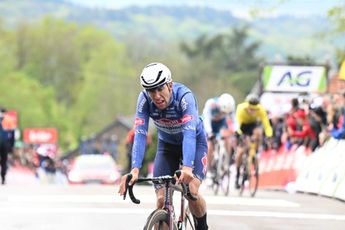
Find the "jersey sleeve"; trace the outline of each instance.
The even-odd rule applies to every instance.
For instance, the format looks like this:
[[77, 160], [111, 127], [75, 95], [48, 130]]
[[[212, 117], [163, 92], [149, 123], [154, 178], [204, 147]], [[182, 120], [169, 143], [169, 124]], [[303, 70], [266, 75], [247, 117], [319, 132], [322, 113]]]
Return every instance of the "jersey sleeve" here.
[[235, 117], [236, 122], [235, 127], [235, 131], [240, 134], [242, 134], [241, 126], [243, 122], [243, 115], [244, 109], [242, 104], [239, 104], [237, 107]]
[[198, 112], [195, 99], [191, 92], [186, 94], [186, 95], [182, 97], [181, 102], [180, 104], [182, 113], [183, 131], [183, 144], [182, 148], [183, 154], [183, 165], [185, 166], [192, 167], [194, 166], [194, 162], [196, 149], [196, 133], [199, 116], [198, 118]]
[[132, 168], [141, 168], [144, 157], [146, 146], [146, 141], [148, 133], [149, 117], [149, 105], [146, 97], [143, 92], [141, 92], [138, 98], [136, 110], [135, 123], [135, 128], [134, 141], [132, 151]]
[[270, 122], [266, 111], [262, 106], [258, 107], [260, 108], [260, 112], [259, 113], [260, 119], [264, 127], [265, 135], [268, 137], [272, 137], [273, 133], [272, 126], [271, 128]]
[[204, 128], [207, 134], [208, 134], [212, 133], [211, 118], [211, 108], [212, 100], [210, 99], [208, 99], [205, 104], [204, 106], [203, 113], [203, 122]]

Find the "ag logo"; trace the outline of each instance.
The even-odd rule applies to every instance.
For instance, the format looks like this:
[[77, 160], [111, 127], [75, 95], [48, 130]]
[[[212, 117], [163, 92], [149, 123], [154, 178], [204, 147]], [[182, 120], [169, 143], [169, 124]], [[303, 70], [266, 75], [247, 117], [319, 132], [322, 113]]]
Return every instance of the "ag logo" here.
[[286, 85], [293, 86], [308, 87], [310, 83], [311, 80], [310, 79], [312, 72], [308, 70], [307, 71], [303, 71], [298, 73], [295, 75], [294, 75], [289, 71], [283, 74], [277, 85], [277, 86]]

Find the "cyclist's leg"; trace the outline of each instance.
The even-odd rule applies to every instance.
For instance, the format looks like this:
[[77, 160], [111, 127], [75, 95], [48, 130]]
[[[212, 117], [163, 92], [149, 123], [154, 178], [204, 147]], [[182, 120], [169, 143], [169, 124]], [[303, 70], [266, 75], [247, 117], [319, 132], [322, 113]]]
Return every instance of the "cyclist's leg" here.
[[198, 197], [196, 201], [189, 200], [189, 208], [195, 220], [196, 224], [196, 229], [199, 230], [204, 230], [208, 229], [207, 222], [207, 217], [206, 202], [202, 195], [199, 193], [199, 189], [201, 184], [201, 182], [198, 178], [194, 178], [190, 183], [189, 186], [191, 193]]
[[201, 135], [197, 136], [196, 150], [195, 163], [193, 171], [195, 177], [189, 185], [191, 193], [199, 198], [195, 201], [189, 201], [189, 206], [190, 210], [194, 217], [196, 222], [196, 230], [204, 230], [208, 229], [207, 222], [207, 216], [206, 203], [204, 198], [199, 192], [200, 185], [202, 184], [202, 181], [205, 177], [207, 170], [207, 154], [206, 156], [207, 148], [206, 139]]
[[[173, 175], [175, 171], [179, 168], [179, 163], [181, 156], [182, 149], [181, 146], [164, 143], [163, 141], [159, 140], [158, 139], [158, 143], [156, 156], [154, 162], [153, 176], [155, 177], [167, 175]], [[164, 205], [164, 192], [163, 185], [155, 185], [156, 194], [157, 200], [157, 208], [162, 208]]]
[[208, 168], [211, 169], [212, 167], [212, 163], [211, 163], [213, 160], [214, 145], [214, 141], [210, 138], [210, 140], [209, 138], [207, 142], [208, 148], [207, 156], [208, 160]]
[[221, 122], [221, 126], [219, 132], [225, 143], [226, 152], [229, 154], [231, 153], [231, 148], [230, 141], [231, 131], [228, 126], [226, 118], [223, 118]]

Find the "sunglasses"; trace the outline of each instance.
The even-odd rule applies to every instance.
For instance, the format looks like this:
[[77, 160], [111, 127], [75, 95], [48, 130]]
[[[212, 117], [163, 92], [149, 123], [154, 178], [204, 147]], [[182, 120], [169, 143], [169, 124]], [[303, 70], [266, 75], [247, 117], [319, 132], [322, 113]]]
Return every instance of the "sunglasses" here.
[[163, 85], [149, 89], [146, 89], [146, 92], [151, 93], [155, 92], [156, 91], [161, 92], [163, 89], [165, 85], [164, 83]]

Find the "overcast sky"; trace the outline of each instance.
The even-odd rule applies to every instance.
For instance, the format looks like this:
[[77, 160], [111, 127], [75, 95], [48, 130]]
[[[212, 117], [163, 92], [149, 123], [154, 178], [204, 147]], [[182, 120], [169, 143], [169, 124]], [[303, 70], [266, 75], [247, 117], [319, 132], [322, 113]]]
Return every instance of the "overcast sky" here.
[[156, 5], [193, 5], [214, 7], [214, 8], [231, 11], [235, 16], [248, 17], [250, 10], [259, 10], [267, 16], [272, 16], [284, 14], [300, 16], [318, 15], [322, 16], [326, 16], [328, 8], [342, 4], [344, 0], [66, 0], [69, 1], [84, 5], [108, 8], [114, 8], [116, 9], [135, 5], [139, 6]]

